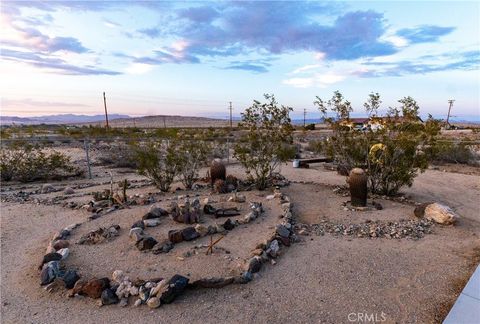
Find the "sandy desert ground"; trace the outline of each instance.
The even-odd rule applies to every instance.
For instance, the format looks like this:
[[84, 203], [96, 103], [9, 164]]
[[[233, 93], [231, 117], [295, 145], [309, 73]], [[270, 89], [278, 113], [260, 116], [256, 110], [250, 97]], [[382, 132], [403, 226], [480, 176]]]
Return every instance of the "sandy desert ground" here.
[[[417, 178], [413, 186], [404, 190], [407, 199], [417, 202], [435, 201], [444, 203], [454, 208], [461, 218], [456, 226], [434, 225], [433, 232], [417, 240], [406, 239], [366, 238], [328, 234], [318, 235], [312, 232], [284, 251], [275, 264], [263, 267], [256, 279], [246, 285], [231, 285], [221, 289], [209, 289], [189, 291], [172, 303], [151, 311], [146, 306], [121, 308], [117, 305], [99, 307], [94, 300], [87, 298], [67, 298], [65, 292], [49, 293], [40, 287], [37, 268], [49, 239], [55, 231], [76, 222], [83, 222], [90, 215], [84, 210], [73, 210], [56, 205], [8, 202], [1, 202], [1, 323], [49, 323], [58, 322], [81, 323], [175, 323], [235, 323], [244, 322], [347, 323], [352, 313], [376, 314], [378, 320], [385, 318], [385, 323], [441, 322], [447, 313], [480, 259], [480, 217], [478, 207], [480, 199], [479, 176], [429, 170]], [[324, 221], [357, 223], [367, 220], [396, 221], [402, 219], [413, 219], [413, 204], [379, 199], [385, 209], [367, 213], [345, 211], [340, 203], [348, 198], [333, 194], [332, 187], [344, 185], [346, 179], [318, 164], [309, 169], [292, 169], [290, 165], [282, 166], [282, 173], [293, 182], [281, 190], [292, 198], [297, 223], [316, 224]], [[157, 274], [167, 271], [156, 262], [166, 255], [143, 255], [121, 237], [102, 250], [75, 249], [69, 262], [73, 265], [107, 275], [120, 266], [135, 271]], [[116, 222], [128, 227], [132, 220], [142, 215], [148, 207], [139, 206], [131, 209], [119, 211], [103, 217], [89, 227]], [[96, 191], [107, 187], [109, 177], [96, 170], [99, 176], [92, 180], [78, 180], [53, 183], [58, 188], [88, 183], [98, 184], [84, 189], [75, 189], [77, 193]], [[238, 244], [260, 234], [247, 229], [242, 236], [231, 233], [232, 240], [219, 243], [219, 247]], [[42, 184], [12, 185], [14, 191], [24, 187], [25, 191], [38, 189]], [[241, 177], [244, 171], [237, 165], [230, 165], [227, 172]], [[53, 193], [35, 195], [41, 199], [62, 195], [62, 191]], [[156, 191], [153, 187], [148, 186], [133, 190], [137, 193]], [[143, 179], [136, 174], [121, 174], [130, 179]], [[184, 263], [178, 261], [171, 271], [184, 268]], [[207, 267], [199, 271], [208, 273], [216, 271]], [[80, 196], [79, 200], [87, 201], [90, 196]], [[172, 259], [183, 250], [173, 251]]]

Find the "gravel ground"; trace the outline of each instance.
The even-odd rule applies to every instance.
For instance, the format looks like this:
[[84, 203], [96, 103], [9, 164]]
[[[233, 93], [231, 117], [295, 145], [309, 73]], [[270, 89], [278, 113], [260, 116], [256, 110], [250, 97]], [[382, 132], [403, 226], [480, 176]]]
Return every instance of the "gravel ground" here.
[[[81, 210], [72, 210], [56, 205], [47, 206], [28, 203], [2, 202], [1, 210], [1, 323], [50, 323], [57, 322], [80, 323], [219, 323], [262, 323], [266, 322], [325, 323], [345, 323], [357, 321], [366, 314], [388, 323], [441, 322], [471, 274], [480, 257], [480, 217], [478, 209], [480, 198], [480, 184], [476, 176], [436, 171], [431, 170], [419, 175], [412, 188], [405, 189], [407, 197], [419, 202], [438, 201], [453, 207], [462, 217], [457, 226], [434, 226], [433, 233], [416, 240], [407, 239], [365, 238], [330, 234], [302, 236], [302, 242], [294, 244], [279, 258], [277, 264], [264, 267], [254, 281], [246, 285], [234, 285], [216, 290], [189, 291], [173, 303], [156, 309], [110, 306], [98, 307], [95, 301], [87, 298], [68, 299], [65, 293], [49, 293], [39, 287], [37, 267], [49, 239], [55, 231], [72, 223], [85, 220], [86, 214]], [[379, 212], [362, 212], [358, 218], [346, 211], [333, 202], [347, 200], [339, 195], [327, 196], [333, 192], [315, 184], [344, 185], [345, 179], [319, 165], [308, 169], [295, 169], [283, 167], [282, 174], [297, 182], [285, 190], [293, 200], [299, 220], [306, 224], [315, 224], [323, 220], [334, 222], [361, 222], [365, 219], [394, 221], [400, 219], [412, 219], [413, 206], [389, 201], [383, 202], [385, 209]], [[229, 167], [229, 173], [242, 174], [238, 166]], [[116, 257], [112, 252], [112, 265]], [[314, 184], [297, 183], [306, 181]]]

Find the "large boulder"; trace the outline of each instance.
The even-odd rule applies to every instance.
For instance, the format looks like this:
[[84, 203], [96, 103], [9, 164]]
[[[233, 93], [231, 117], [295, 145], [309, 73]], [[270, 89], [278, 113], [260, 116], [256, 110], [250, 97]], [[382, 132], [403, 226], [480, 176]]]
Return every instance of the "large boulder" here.
[[438, 203], [434, 203], [425, 207], [425, 212], [424, 214], [425, 218], [430, 219], [440, 224], [447, 225], [454, 224], [460, 217], [449, 207]]

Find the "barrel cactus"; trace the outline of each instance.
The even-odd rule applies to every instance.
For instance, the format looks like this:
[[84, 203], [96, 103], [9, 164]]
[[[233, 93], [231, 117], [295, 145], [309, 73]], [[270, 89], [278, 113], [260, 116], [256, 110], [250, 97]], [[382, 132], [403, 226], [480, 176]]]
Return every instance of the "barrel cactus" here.
[[210, 175], [211, 185], [213, 186], [215, 182], [217, 179], [226, 180], [226, 168], [225, 166], [220, 159], [216, 159], [212, 161], [210, 168]]
[[367, 205], [367, 182], [368, 178], [364, 170], [360, 168], [355, 168], [351, 170], [347, 181], [349, 185], [351, 200], [351, 204], [354, 206], [363, 207]]

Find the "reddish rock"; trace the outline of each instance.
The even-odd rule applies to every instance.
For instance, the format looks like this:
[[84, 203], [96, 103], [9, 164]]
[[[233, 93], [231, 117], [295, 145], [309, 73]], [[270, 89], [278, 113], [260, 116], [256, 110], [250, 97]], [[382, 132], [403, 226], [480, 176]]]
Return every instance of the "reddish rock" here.
[[67, 240], [58, 240], [53, 243], [53, 248], [56, 250], [58, 250], [69, 247], [69, 241]]
[[169, 240], [174, 244], [179, 243], [183, 241], [183, 237], [182, 232], [181, 230], [170, 230], [168, 233]]
[[99, 279], [92, 279], [87, 282], [80, 280], [76, 282], [74, 287], [70, 295], [81, 294], [95, 299], [100, 298], [103, 291], [110, 286], [110, 280], [107, 278], [103, 278]]

